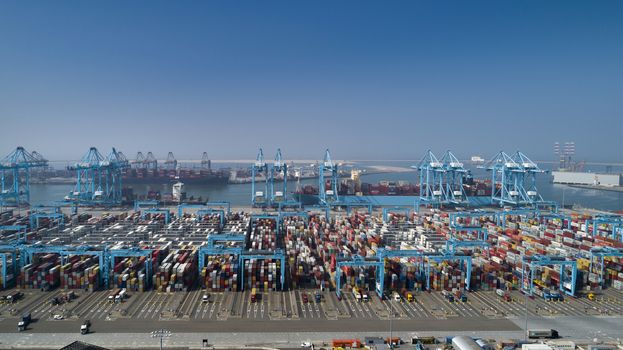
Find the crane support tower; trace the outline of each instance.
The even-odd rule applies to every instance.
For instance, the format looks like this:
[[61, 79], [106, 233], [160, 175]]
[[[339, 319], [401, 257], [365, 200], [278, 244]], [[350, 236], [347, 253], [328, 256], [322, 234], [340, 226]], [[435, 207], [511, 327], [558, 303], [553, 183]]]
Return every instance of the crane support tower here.
[[[269, 188], [268, 181], [269, 181], [268, 166], [264, 159], [263, 150], [260, 148], [256, 157], [256, 162], [251, 166], [252, 198], [252, 205], [255, 207], [263, 207], [269, 204], [268, 193]], [[263, 191], [261, 188], [261, 182], [263, 181], [257, 179], [258, 176], [263, 176], [264, 178], [263, 183], [264, 181]]]
[[319, 199], [321, 204], [328, 205], [339, 201], [338, 188], [338, 165], [332, 161], [329, 149], [326, 149], [323, 161], [319, 167]]
[[432, 152], [431, 150], [428, 150], [417, 166], [419, 173], [420, 195], [420, 201], [425, 203], [434, 204], [439, 204], [442, 202], [443, 192], [443, 178], [444, 172], [443, 165]]
[[[271, 206], [277, 206], [282, 202], [286, 201], [287, 191], [287, 178], [288, 174], [287, 165], [282, 158], [282, 154], [280, 149], [278, 149], [275, 158], [274, 163], [271, 169], [270, 173], [269, 182], [270, 190], [269, 194], [270, 196], [269, 200]], [[282, 181], [282, 186], [275, 187], [275, 181]]]
[[623, 258], [623, 248], [619, 248], [607, 247], [595, 247], [590, 250], [590, 261], [589, 272], [597, 274], [598, 278], [598, 282], [600, 286], [604, 287], [604, 268], [605, 270], [604, 262], [604, 258], [608, 257], [613, 258]]
[[95, 147], [91, 147], [87, 153], [82, 157], [81, 161], [67, 168], [76, 172], [76, 184], [74, 190], [69, 195], [65, 197], [65, 200], [76, 204], [99, 205], [117, 205], [121, 203], [122, 198], [121, 194], [122, 188], [122, 172], [129, 167], [129, 163], [127, 159], [113, 148], [110, 154], [105, 158]]
[[575, 296], [575, 292], [577, 277], [577, 261], [568, 260], [560, 256], [538, 255], [533, 255], [531, 256], [522, 256], [522, 272], [521, 291], [528, 295], [532, 295], [534, 290], [534, 274], [537, 267], [544, 266], [559, 266], [560, 279], [559, 290], [571, 296]]
[[165, 164], [165, 169], [171, 170], [175, 170], [177, 169], [177, 165], [178, 163], [173, 153], [172, 152], [168, 152], [167, 158], [164, 164]]
[[0, 161], [0, 205], [7, 205], [9, 204], [17, 206], [30, 203], [30, 189], [29, 185], [30, 173], [30, 168], [45, 167], [49, 164], [38, 152], [29, 153], [23, 147], [19, 146], [11, 153], [2, 159]]
[[543, 201], [543, 199], [536, 189], [536, 175], [545, 172], [535, 163], [522, 153], [518, 151], [512, 156], [502, 151], [481, 167], [491, 172], [492, 188], [492, 193], [491, 198], [492, 204], [507, 205], [535, 205]]
[[448, 150], [440, 160], [444, 169], [442, 185], [442, 201], [446, 204], [459, 204], [468, 203], [468, 198], [463, 186], [463, 178], [468, 172], [463, 165], [453, 153]]

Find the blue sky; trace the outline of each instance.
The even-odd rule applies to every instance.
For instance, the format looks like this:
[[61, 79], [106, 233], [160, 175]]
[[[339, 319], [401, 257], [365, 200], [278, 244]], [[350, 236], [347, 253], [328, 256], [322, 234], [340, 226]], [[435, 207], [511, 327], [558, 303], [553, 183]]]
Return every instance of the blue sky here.
[[552, 158], [553, 141], [575, 141], [579, 159], [622, 161], [623, 95], [623, 1], [495, 1], [190, 1], [162, 2], [0, 1], [0, 152], [3, 156], [20, 144], [54, 160], [79, 158], [93, 144], [106, 153], [113, 145], [133, 158], [137, 150], [152, 151], [162, 159], [171, 150], [180, 158], [199, 157], [204, 150], [214, 159], [253, 158], [259, 145], [270, 155], [280, 146], [286, 158], [321, 158], [327, 146], [337, 159], [419, 159], [428, 148], [441, 155], [447, 148], [464, 157], [479, 153], [487, 159], [502, 149], [510, 152], [519, 149], [536, 159]]

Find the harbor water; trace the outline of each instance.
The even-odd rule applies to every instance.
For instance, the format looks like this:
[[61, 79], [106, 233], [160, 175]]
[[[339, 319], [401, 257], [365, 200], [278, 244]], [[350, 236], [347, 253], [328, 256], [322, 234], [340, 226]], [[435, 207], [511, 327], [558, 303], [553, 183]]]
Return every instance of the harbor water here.
[[[576, 188], [565, 185], [553, 184], [549, 174], [538, 174], [537, 179], [537, 187], [539, 192], [544, 199], [568, 205], [572, 204], [580, 207], [614, 211], [623, 211], [623, 192], [619, 192]], [[218, 201], [228, 201], [234, 206], [249, 206], [251, 201], [251, 183], [244, 184], [212, 184], [208, 185], [194, 184], [186, 184], [185, 189], [188, 197], [192, 196], [197, 197], [201, 196], [203, 200]], [[47, 204], [62, 200], [73, 188], [73, 184], [31, 184], [31, 201], [32, 205]], [[413, 183], [418, 183], [420, 179], [416, 170], [399, 172], [370, 174], [362, 174], [361, 182], [376, 183], [383, 180], [394, 181], [404, 180]], [[143, 195], [150, 191], [158, 191], [163, 194], [171, 193], [171, 185], [155, 185], [134, 184], [127, 186], [132, 188], [135, 194]], [[471, 166], [472, 175], [477, 179], [489, 179], [491, 174], [484, 170]], [[413, 162], [388, 162], [382, 165], [396, 166], [407, 169]], [[300, 185], [312, 184], [317, 186], [318, 179], [306, 179], [300, 181]], [[297, 181], [288, 181], [288, 192], [293, 192], [297, 185]], [[369, 162], [361, 162], [359, 166], [371, 166]]]

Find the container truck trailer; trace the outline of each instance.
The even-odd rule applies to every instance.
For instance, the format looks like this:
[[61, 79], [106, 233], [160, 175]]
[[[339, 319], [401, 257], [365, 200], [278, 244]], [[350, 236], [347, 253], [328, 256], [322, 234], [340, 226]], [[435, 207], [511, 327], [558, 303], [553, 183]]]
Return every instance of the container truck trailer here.
[[534, 330], [528, 330], [527, 333], [529, 339], [554, 339], [559, 338], [559, 334], [556, 330], [552, 329], [536, 329]]

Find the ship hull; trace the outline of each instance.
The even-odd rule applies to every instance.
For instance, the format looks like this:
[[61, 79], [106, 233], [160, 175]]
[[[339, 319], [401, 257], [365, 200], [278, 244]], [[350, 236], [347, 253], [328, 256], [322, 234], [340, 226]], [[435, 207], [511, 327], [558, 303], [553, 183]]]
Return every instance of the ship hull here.
[[294, 198], [303, 205], [315, 205], [319, 203], [318, 200], [318, 196], [316, 195], [311, 194], [295, 193]]
[[167, 177], [124, 177], [122, 180], [124, 185], [141, 184], [149, 184], [153, 185], [162, 184], [173, 184], [179, 180], [185, 184], [208, 185], [225, 185], [229, 182], [227, 177], [210, 176], [212, 177], [197, 177], [179, 178], [179, 179]]

